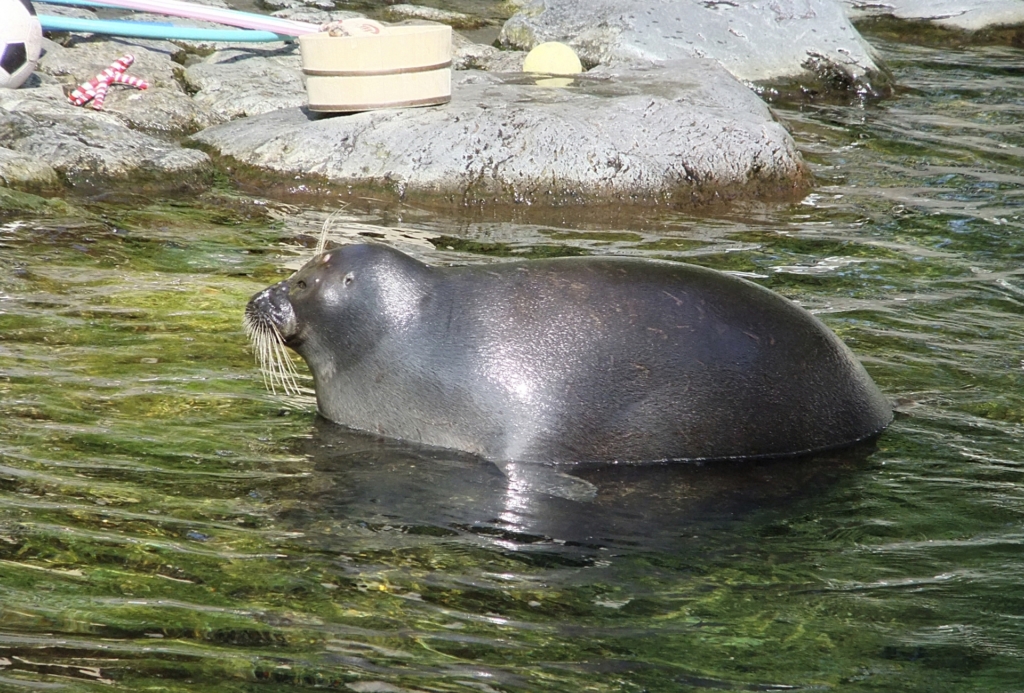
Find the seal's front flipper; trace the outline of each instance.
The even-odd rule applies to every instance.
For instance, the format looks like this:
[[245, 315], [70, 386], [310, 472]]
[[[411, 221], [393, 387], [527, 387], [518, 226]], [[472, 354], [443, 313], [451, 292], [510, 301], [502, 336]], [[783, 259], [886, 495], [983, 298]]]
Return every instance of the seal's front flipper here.
[[498, 462], [498, 466], [508, 479], [509, 491], [516, 495], [526, 496], [542, 494], [577, 502], [590, 502], [597, 496], [597, 487], [589, 482], [560, 471], [552, 466], [536, 463]]

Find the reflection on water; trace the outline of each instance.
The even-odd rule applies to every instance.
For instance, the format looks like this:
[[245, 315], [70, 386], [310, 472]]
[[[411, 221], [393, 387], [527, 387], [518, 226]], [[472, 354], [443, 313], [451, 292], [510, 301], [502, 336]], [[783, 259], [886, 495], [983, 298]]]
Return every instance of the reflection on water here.
[[749, 208], [710, 220], [662, 211], [605, 219], [530, 216], [518, 222], [442, 217], [412, 206], [378, 210], [372, 201], [353, 203], [342, 235], [385, 238], [434, 262], [490, 262], [480, 251], [514, 256], [604, 252], [682, 259], [751, 277], [814, 310], [853, 347], [901, 413], [872, 449], [774, 463], [577, 470], [570, 480], [544, 468], [500, 469], [472, 458], [355, 435], [316, 420], [309, 397], [281, 400], [263, 392], [239, 323], [247, 297], [299, 261], [327, 212], [212, 191], [183, 202], [152, 202], [115, 194], [0, 221], [0, 688], [236, 690], [330, 687], [359, 691], [906, 690], [1014, 690], [1023, 678], [1024, 462], [1024, 343], [1023, 76], [1018, 49], [941, 50], [883, 45], [904, 91], [882, 104], [782, 109], [820, 183], [800, 205]]
[[[648, 551], [675, 551], [674, 541], [706, 533], [709, 528], [772, 506], [784, 506], [832, 485], [863, 466], [874, 449], [873, 443], [831, 454], [766, 462], [737, 462], [636, 466], [609, 466], [573, 470], [570, 475], [542, 465], [497, 465], [449, 451], [416, 448], [350, 431], [318, 417], [312, 437], [302, 447], [320, 481], [310, 506], [320, 513], [377, 526], [389, 524], [417, 533], [435, 532], [444, 537], [468, 534], [506, 539], [512, 548], [571, 546], [603, 551], [625, 547]], [[590, 493], [575, 493], [582, 481]]]

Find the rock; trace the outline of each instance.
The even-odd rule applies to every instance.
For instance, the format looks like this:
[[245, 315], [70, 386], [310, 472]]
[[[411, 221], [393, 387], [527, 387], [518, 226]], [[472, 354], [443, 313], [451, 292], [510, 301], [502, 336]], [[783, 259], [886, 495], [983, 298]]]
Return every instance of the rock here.
[[384, 19], [391, 22], [396, 22], [413, 19], [430, 21], [448, 25], [458, 29], [475, 29], [487, 25], [486, 20], [463, 13], [410, 4], [395, 4], [385, 8], [383, 14]]
[[303, 7], [308, 7], [328, 11], [335, 9], [335, 4], [333, 0], [260, 0], [260, 4], [271, 10], [297, 9]]
[[60, 186], [60, 181], [56, 171], [50, 166], [33, 157], [25, 155], [4, 147], [0, 147], [0, 186], [24, 189], [36, 189], [55, 188]]
[[[544, 204], [663, 202], [688, 206], [718, 199], [763, 198], [798, 192], [807, 184], [807, 171], [789, 136], [761, 101], [713, 59], [656, 56], [654, 48], [667, 46], [684, 56], [685, 42], [664, 35], [648, 15], [612, 32], [610, 23], [587, 25], [589, 41], [604, 31], [610, 42], [598, 51], [598, 42], [588, 44], [600, 65], [565, 88], [543, 88], [535, 78], [520, 73], [525, 51], [496, 49], [455, 35], [454, 66], [468, 69], [454, 75], [453, 102], [445, 107], [383, 111], [325, 118], [308, 112], [297, 43], [191, 45], [178, 42], [115, 39], [74, 34], [63, 37], [64, 46], [50, 42], [32, 87], [0, 95], [0, 178], [13, 187], [45, 187], [57, 180], [168, 177], [177, 183], [199, 180], [212, 165], [206, 153], [182, 147], [171, 138], [199, 130], [193, 140], [247, 164], [290, 176], [318, 175], [342, 185], [386, 187], [399, 195], [418, 194], [459, 204], [526, 202]], [[64, 95], [127, 52], [137, 57], [130, 72], [152, 83], [146, 92], [113, 86], [103, 113], [69, 105]], [[579, 0], [522, 0], [522, 21], [543, 19]], [[312, 9], [307, 1], [278, 13], [315, 22], [354, 14]], [[640, 0], [594, 0], [597, 8], [583, 18], [612, 17], [616, 6], [636, 15]], [[803, 57], [836, 70], [832, 57]]]
[[358, 12], [350, 11], [334, 10], [330, 11], [301, 5], [297, 7], [284, 9], [273, 12], [272, 16], [280, 18], [320, 25], [335, 21], [340, 21], [352, 18], [361, 18], [366, 16]]
[[80, 217], [84, 214], [82, 210], [74, 208], [66, 202], [58, 198], [41, 197], [30, 193], [0, 186], [0, 212], [11, 213], [30, 213], [35, 216], [60, 216], [67, 217], [76, 215]]
[[130, 129], [114, 115], [74, 106], [68, 102], [61, 86], [48, 77], [49, 81], [32, 88], [13, 90], [0, 90], [0, 145], [51, 167], [71, 182], [90, 180], [96, 178], [129, 178], [138, 179], [165, 176], [172, 176], [177, 184], [186, 184], [208, 173], [210, 161], [206, 154]]
[[456, 70], [464, 70], [473, 69], [497, 72], [521, 72], [526, 52], [513, 50], [501, 50], [485, 44], [476, 43], [456, 32], [453, 32], [452, 59], [452, 67]]
[[524, 202], [545, 204], [666, 202], [690, 206], [718, 199], [768, 197], [800, 191], [806, 182], [806, 169], [790, 137], [759, 98], [712, 60], [683, 59], [655, 68], [602, 67], [578, 82], [583, 86], [564, 89], [538, 87], [530, 77], [517, 76], [521, 83], [509, 83], [496, 75], [475, 71], [454, 73], [452, 103], [441, 107], [370, 112], [324, 118], [295, 107], [221, 125], [199, 132], [193, 139], [243, 163], [287, 175], [318, 175], [339, 184], [387, 187], [399, 195], [417, 193], [459, 204]]
[[523, 65], [527, 54], [525, 51], [505, 50], [498, 50], [486, 59], [479, 62], [479, 69], [491, 72], [496, 72], [517, 73], [522, 72]]
[[887, 16], [905, 20], [927, 21], [944, 28], [973, 32], [995, 27], [1024, 26], [1024, 3], [1020, 0], [845, 0], [851, 18], [858, 19], [866, 17]]
[[456, 32], [452, 33], [452, 67], [457, 70], [482, 69], [480, 63], [499, 51], [495, 47], [474, 42]]
[[118, 116], [122, 121], [133, 129], [174, 134], [189, 134], [223, 121], [220, 117], [206, 111], [195, 101], [182, 91], [169, 89], [151, 88], [143, 92], [135, 90], [123, 89], [112, 90], [114, 97], [108, 96], [104, 110]]
[[106, 68], [115, 60], [126, 54], [134, 55], [135, 61], [127, 73], [147, 81], [149, 88], [144, 91], [121, 85], [112, 85], [104, 104], [104, 112], [113, 115], [132, 128], [162, 133], [191, 133], [224, 120], [205, 112], [181, 89], [174, 72], [180, 68], [171, 58], [182, 50], [170, 42], [149, 42], [149, 47], [120, 40], [90, 40], [75, 42], [70, 49], [48, 41], [45, 45], [46, 51], [40, 62], [39, 71], [54, 76], [68, 93]]
[[[217, 50], [223, 50], [231, 48], [246, 48], [254, 46], [254, 42], [221, 42], [202, 39], [181, 39], [167, 40], [130, 38], [122, 40], [132, 45], [140, 45], [167, 56], [179, 64], [186, 62], [190, 54], [205, 56]], [[171, 23], [176, 27], [215, 30], [235, 30], [240, 28], [213, 22], [179, 17], [170, 17], [165, 15], [137, 12], [130, 15], [132, 21], [146, 21], [158, 23]]]
[[798, 80], [813, 83], [819, 88], [841, 89], [863, 94], [881, 93], [887, 90], [888, 78], [868, 45], [850, 23], [837, 0], [772, 0], [768, 3], [731, 0], [529, 0], [504, 24], [499, 41], [504, 45], [526, 50], [545, 41], [562, 41], [574, 48], [586, 66], [619, 62], [634, 64], [655, 63], [688, 57], [716, 59], [739, 80], [762, 84]]
[[135, 61], [127, 73], [144, 79], [153, 87], [178, 88], [173, 69], [173, 57], [182, 50], [170, 42], [150, 42], [149, 47], [137, 42], [118, 39], [75, 39], [66, 46], [44, 39], [44, 53], [40, 60], [38, 71], [55, 76], [60, 82], [69, 86], [76, 86], [109, 66], [111, 62], [127, 54], [134, 55]]
[[306, 105], [307, 95], [302, 81], [301, 62], [298, 45], [294, 43], [270, 43], [257, 46], [219, 51], [184, 70], [183, 78], [188, 88], [194, 92], [193, 101], [200, 108], [216, 116], [221, 122], [239, 117], [255, 115], [279, 109]]
[[62, 5], [55, 5], [39, 2], [35, 2], [33, 5], [38, 15], [42, 15], [75, 18], [80, 19], [97, 19], [98, 15], [95, 11], [86, 9]]

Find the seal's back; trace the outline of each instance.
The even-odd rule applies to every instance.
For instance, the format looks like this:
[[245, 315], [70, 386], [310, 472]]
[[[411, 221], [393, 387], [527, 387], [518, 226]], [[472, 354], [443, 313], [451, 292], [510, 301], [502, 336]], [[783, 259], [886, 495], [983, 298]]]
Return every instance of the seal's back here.
[[463, 319], [447, 330], [465, 329], [479, 346], [465, 365], [487, 394], [507, 422], [485, 455], [493, 458], [550, 461], [636, 461], [765, 457], [795, 454], [841, 446], [875, 435], [892, 420], [891, 406], [850, 350], [820, 321], [785, 298], [745, 280], [690, 265], [622, 259], [567, 258], [555, 260], [449, 270], [450, 291], [463, 297]]

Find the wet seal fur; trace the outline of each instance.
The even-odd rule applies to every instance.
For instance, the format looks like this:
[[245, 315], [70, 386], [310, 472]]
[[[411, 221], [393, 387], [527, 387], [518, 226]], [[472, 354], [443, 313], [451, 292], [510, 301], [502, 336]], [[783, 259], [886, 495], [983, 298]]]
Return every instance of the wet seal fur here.
[[253, 296], [245, 311], [250, 333], [269, 334], [301, 355], [312, 372], [319, 410], [325, 418], [352, 428], [418, 443], [466, 451], [494, 461], [590, 463], [754, 458], [796, 455], [846, 446], [876, 436], [892, 420], [892, 407], [854, 356], [835, 334], [806, 310], [756, 284], [712, 270], [679, 263], [620, 258], [568, 258], [458, 267], [431, 267], [385, 245], [351, 245], [320, 254], [289, 278]]

